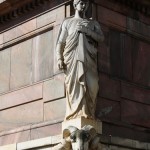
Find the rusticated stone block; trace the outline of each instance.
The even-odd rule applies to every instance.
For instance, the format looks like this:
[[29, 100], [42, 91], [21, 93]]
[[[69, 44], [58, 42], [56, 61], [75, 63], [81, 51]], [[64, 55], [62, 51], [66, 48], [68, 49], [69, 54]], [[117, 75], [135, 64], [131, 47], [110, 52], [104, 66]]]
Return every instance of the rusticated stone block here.
[[41, 83], [39, 84], [37, 84], [23, 89], [19, 90], [9, 93], [8, 93], [4, 95], [0, 96], [0, 110], [5, 109], [7, 108], [16, 106], [22, 104], [34, 101], [40, 99], [44, 98], [43, 97], [42, 89], [43, 85], [42, 87], [43, 84]]
[[64, 119], [66, 108], [65, 110], [66, 106], [65, 104], [66, 104], [65, 100], [66, 101], [65, 97], [64, 99], [57, 100], [46, 103], [44, 103], [44, 120], [47, 121], [54, 120], [58, 120], [62, 119], [62, 120]]
[[58, 124], [55, 124], [44, 126], [31, 129], [31, 140], [42, 138], [50, 136], [58, 135], [61, 134], [61, 123], [56, 123]]
[[48, 101], [61, 98], [65, 96], [64, 84], [63, 75], [60, 75], [63, 77], [59, 78], [55, 78], [48, 81], [45, 81], [43, 85], [43, 98], [45, 102]]
[[6, 130], [18, 127], [29, 124], [33, 123], [37, 123], [43, 121], [43, 101], [41, 100], [37, 101], [34, 102], [30, 103], [29, 103], [15, 107], [8, 109], [2, 110], [0, 113], [0, 118], [1, 122], [0, 127], [0, 131]]
[[[18, 143], [30, 140], [30, 130], [26, 131], [18, 132], [17, 133], [5, 135], [0, 137], [0, 146], [7, 145], [11, 144]], [[11, 150], [13, 149], [8, 149]]]

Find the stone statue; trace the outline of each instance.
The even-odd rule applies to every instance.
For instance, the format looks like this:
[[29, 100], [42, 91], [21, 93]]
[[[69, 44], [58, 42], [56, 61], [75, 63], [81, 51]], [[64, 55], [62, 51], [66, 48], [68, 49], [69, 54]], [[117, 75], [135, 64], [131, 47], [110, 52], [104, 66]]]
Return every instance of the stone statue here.
[[89, 0], [74, 0], [73, 5], [74, 3], [75, 13], [74, 17], [66, 18], [63, 22], [60, 29], [56, 45], [56, 51], [57, 55], [58, 67], [60, 70], [63, 69], [65, 73], [65, 86], [67, 103], [65, 120], [75, 119], [75, 118], [83, 116], [84, 118], [94, 119], [96, 99], [99, 87], [98, 84], [97, 59], [97, 50], [98, 42], [103, 42], [104, 38], [101, 28], [98, 22], [91, 19], [86, 18], [85, 13], [87, 11], [89, 4]]
[[85, 126], [81, 129], [80, 130], [77, 128], [73, 126], [69, 126], [69, 127], [63, 130], [63, 140], [57, 145], [52, 148], [52, 150], [100, 150], [100, 138], [98, 134], [97, 135], [95, 128], [94, 130], [93, 126], [87, 125]]

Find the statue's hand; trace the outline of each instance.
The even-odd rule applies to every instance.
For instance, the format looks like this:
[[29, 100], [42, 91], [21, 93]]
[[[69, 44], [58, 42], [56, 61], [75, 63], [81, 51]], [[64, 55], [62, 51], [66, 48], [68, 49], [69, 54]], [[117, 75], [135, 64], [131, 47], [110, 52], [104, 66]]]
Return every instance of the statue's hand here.
[[87, 35], [88, 31], [88, 28], [83, 25], [77, 24], [76, 29], [78, 32], [86, 33]]
[[65, 69], [64, 68], [64, 64], [62, 60], [58, 60], [57, 65], [59, 70]]

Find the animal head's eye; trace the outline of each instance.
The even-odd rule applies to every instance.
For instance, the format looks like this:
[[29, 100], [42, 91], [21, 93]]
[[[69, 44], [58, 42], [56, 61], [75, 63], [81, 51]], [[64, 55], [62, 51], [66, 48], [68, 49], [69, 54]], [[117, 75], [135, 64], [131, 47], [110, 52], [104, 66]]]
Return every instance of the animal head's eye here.
[[89, 133], [85, 133], [84, 136], [84, 140], [87, 141], [90, 139], [90, 134]]
[[76, 142], [76, 137], [73, 133], [72, 135], [71, 133], [70, 138], [72, 142]]

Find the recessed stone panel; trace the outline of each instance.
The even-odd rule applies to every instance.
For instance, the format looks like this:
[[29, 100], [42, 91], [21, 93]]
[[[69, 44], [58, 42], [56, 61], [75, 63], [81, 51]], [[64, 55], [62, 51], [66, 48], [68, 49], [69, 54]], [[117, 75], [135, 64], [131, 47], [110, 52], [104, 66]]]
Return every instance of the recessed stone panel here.
[[51, 30], [35, 37], [33, 40], [33, 54], [32, 58], [33, 64], [33, 81], [35, 82], [43, 80], [49, 78], [53, 75], [53, 44], [54, 46], [53, 39], [53, 30]]
[[0, 51], [0, 93], [7, 92], [9, 90], [10, 76], [10, 48], [7, 49], [2, 51]]
[[31, 62], [32, 55], [31, 51], [32, 47], [32, 39], [26, 41], [16, 45], [12, 47], [11, 52], [11, 73], [10, 88], [13, 89], [23, 86], [31, 84], [32, 74], [32, 60]]

